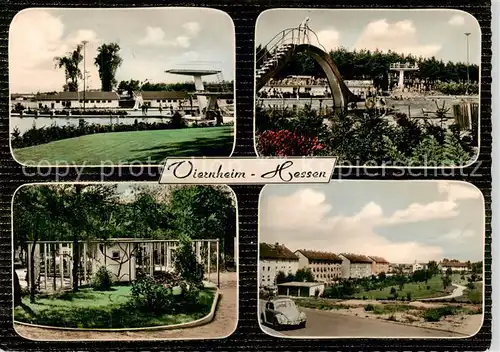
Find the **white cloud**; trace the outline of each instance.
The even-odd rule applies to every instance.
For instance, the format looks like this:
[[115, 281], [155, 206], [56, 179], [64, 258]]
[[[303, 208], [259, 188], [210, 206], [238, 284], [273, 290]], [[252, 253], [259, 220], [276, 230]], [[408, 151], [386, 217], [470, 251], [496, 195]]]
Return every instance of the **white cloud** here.
[[439, 182], [438, 187], [438, 193], [444, 195], [448, 200], [452, 201], [468, 199], [476, 199], [481, 197], [481, 193], [478, 189], [473, 186], [466, 183], [458, 182]]
[[183, 27], [186, 31], [188, 35], [195, 36], [200, 32], [201, 28], [200, 24], [197, 22], [188, 22], [184, 24]]
[[457, 15], [454, 15], [449, 19], [448, 24], [455, 26], [462, 26], [465, 22], [465, 20], [463, 16], [461, 15], [455, 14]]
[[189, 48], [191, 45], [191, 39], [197, 35], [200, 31], [201, 27], [198, 22], [186, 22], [182, 27], [185, 33], [181, 35], [176, 36], [173, 40], [167, 38], [165, 33], [163, 29], [159, 27], [152, 27], [150, 26], [146, 27], [146, 32], [145, 36], [138, 41], [138, 45], [149, 46], [165, 46], [174, 47]]
[[333, 216], [329, 214], [332, 208], [327, 202], [324, 194], [311, 189], [305, 188], [285, 197], [276, 196], [265, 198], [262, 205], [260, 221], [262, 230], [260, 240], [264, 242], [272, 242], [293, 243], [293, 249], [305, 248], [328, 251], [337, 253], [345, 251], [369, 255], [380, 255], [393, 262], [407, 262], [415, 259], [422, 260], [439, 260], [443, 254], [443, 248], [414, 241], [391, 241], [376, 232], [377, 226], [388, 225], [427, 220], [444, 217], [438, 213], [444, 210], [448, 217], [456, 214], [452, 206], [448, 205], [451, 210], [446, 210], [445, 206], [436, 202], [426, 205], [412, 204], [406, 209], [394, 212], [391, 216], [384, 216], [382, 209], [377, 203], [371, 202], [366, 205], [355, 216], [345, 216], [341, 214]]
[[412, 21], [408, 20], [404, 20], [391, 23], [385, 19], [381, 19], [369, 23], [365, 28], [355, 44], [355, 49], [361, 49], [386, 51], [390, 50], [404, 54], [412, 54], [416, 56], [431, 57], [440, 51], [442, 45], [436, 44], [420, 44], [417, 40], [417, 30]]
[[187, 48], [191, 45], [189, 37], [185, 36], [178, 36], [174, 39], [170, 40], [166, 38], [165, 33], [162, 28], [156, 27], [151, 27], [146, 27], [146, 32], [145, 36], [138, 41], [138, 44], [144, 46], [161, 46], [176, 47]]
[[[84, 40], [89, 41], [86, 49], [87, 59], [95, 57], [96, 49], [100, 42], [93, 30], [82, 29], [64, 36], [64, 25], [60, 19], [43, 10], [34, 9], [25, 11], [16, 16], [11, 25], [9, 33], [9, 66], [10, 86], [12, 92], [33, 92], [33, 82], [37, 82], [36, 89], [42, 91], [60, 90], [65, 83], [64, 70], [55, 68], [54, 57], [65, 55], [73, 50]], [[98, 71], [89, 59], [86, 66], [89, 76], [93, 77], [96, 85], [99, 86]], [[80, 67], [83, 71], [83, 61]]]
[[339, 36], [340, 38], [339, 32], [334, 29], [324, 29], [326, 30], [322, 30], [317, 33], [319, 43], [328, 51], [333, 50], [339, 47]]

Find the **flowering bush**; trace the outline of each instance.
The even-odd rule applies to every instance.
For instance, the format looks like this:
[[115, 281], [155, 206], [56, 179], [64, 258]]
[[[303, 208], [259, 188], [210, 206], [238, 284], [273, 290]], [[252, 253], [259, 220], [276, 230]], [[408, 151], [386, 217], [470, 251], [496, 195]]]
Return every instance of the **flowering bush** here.
[[319, 141], [317, 137], [309, 137], [287, 130], [280, 130], [276, 131], [268, 130], [261, 133], [258, 137], [258, 150], [261, 155], [270, 156], [313, 156], [325, 148]]

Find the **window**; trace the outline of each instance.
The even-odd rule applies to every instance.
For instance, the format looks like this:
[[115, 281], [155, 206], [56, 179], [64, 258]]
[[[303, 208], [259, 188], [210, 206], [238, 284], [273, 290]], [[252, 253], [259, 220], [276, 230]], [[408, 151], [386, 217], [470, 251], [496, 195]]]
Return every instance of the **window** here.
[[90, 100], [90, 103], [94, 103], [94, 100]]
[[118, 251], [113, 251], [112, 254], [112, 259], [119, 259], [120, 257], [120, 255]]
[[158, 103], [162, 101], [160, 100], [155, 101]]
[[161, 101], [165, 103], [167, 101], [164, 99]]
[[81, 99], [78, 101], [81, 103], [83, 103], [83, 100]]
[[58, 104], [61, 102], [58, 100], [54, 101]]
[[270, 271], [271, 270], [269, 265], [268, 267], [268, 271]]
[[112, 101], [113, 100], [108, 100], [108, 103], [111, 103]]
[[265, 265], [263, 268], [263, 271], [265, 271]]

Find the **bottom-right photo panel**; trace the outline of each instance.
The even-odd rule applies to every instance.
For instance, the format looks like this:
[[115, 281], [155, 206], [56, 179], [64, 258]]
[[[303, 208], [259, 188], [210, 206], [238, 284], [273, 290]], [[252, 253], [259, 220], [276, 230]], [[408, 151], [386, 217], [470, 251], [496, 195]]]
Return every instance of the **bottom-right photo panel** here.
[[260, 196], [259, 223], [258, 312], [260, 325], [263, 331], [274, 336], [296, 338], [463, 338], [472, 336], [479, 332], [483, 322], [483, 273], [485, 230], [485, 207], [482, 192], [472, 184], [453, 181], [336, 181], [320, 185], [265, 185]]

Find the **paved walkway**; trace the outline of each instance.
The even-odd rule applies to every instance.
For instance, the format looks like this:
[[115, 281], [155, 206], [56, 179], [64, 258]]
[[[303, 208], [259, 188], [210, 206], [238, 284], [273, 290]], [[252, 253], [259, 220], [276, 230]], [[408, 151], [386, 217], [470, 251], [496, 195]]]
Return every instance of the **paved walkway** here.
[[206, 339], [223, 338], [232, 334], [237, 327], [238, 313], [237, 280], [237, 273], [232, 272], [230, 273], [221, 273], [220, 277], [221, 281], [219, 305], [216, 311], [214, 320], [208, 324], [196, 327], [176, 330], [163, 330], [120, 332], [105, 332], [71, 331], [53, 330], [23, 326], [14, 324], [16, 331], [22, 336], [30, 339], [41, 340], [142, 340], [159, 339], [163, 340], [168, 339]]
[[423, 299], [418, 300], [421, 301], [436, 301], [449, 299], [461, 297], [463, 294], [463, 293], [467, 288], [464, 286], [457, 284], [452, 284], [455, 288], [451, 294], [446, 296]]

